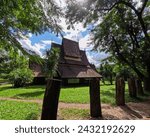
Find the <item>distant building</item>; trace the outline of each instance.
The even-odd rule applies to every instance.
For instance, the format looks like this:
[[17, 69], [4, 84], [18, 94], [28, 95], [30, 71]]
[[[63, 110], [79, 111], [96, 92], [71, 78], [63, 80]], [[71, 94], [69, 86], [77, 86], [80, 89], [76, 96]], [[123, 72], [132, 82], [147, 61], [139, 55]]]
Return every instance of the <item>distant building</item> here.
[[[52, 48], [59, 48], [60, 50], [60, 55], [58, 69], [58, 75], [59, 73], [61, 80], [62, 78], [62, 83], [63, 85], [80, 84], [84, 84], [82, 85], [88, 84], [89, 79], [94, 78], [101, 78], [101, 76], [96, 70], [94, 66], [90, 64], [87, 58], [85, 51], [80, 50], [78, 42], [77, 42], [67, 39], [64, 38], [61, 45], [53, 43], [52, 44]], [[42, 73], [42, 66], [39, 65], [39, 64], [32, 62], [31, 61], [29, 66], [31, 70], [32, 69], [34, 73], [34, 79], [33, 83], [36, 84], [41, 84], [45, 83], [45, 77]]]

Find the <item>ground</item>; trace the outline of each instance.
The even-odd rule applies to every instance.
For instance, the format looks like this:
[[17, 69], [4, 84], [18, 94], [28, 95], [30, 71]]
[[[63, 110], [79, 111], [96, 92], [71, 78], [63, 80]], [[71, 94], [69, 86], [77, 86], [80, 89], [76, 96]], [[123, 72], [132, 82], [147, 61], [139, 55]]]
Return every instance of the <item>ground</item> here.
[[[150, 120], [150, 99], [148, 99], [148, 100], [144, 102], [134, 103], [131, 102], [126, 104], [125, 106], [114, 106], [107, 104], [102, 104], [102, 108], [103, 118], [99, 118], [102, 119], [103, 119], [119, 120], [117, 119], [126, 120], [145, 119]], [[67, 116], [71, 119], [91, 119], [89, 113], [89, 108], [90, 108], [89, 104], [70, 103], [65, 103], [61, 102], [59, 104], [58, 119], [68, 119], [63, 117], [67, 117], [62, 114], [60, 113], [67, 109], [70, 110], [70, 111], [69, 115], [72, 115], [71, 112], [71, 110], [73, 110], [73, 115], [76, 115], [74, 113], [75, 113], [74, 110], [77, 110], [77, 114], [79, 109], [80, 110], [85, 110], [86, 115], [83, 116], [85, 117], [80, 116], [72, 117], [74, 116]], [[24, 100], [8, 98], [0, 98], [0, 100], [7, 100], [23, 102], [29, 102], [41, 104], [39, 105], [42, 106], [42, 100]]]
[[[44, 93], [45, 87], [43, 86], [32, 86], [14, 89], [10, 84], [0, 82], [0, 119], [40, 119], [40, 116], [42, 108], [42, 101]], [[122, 120], [137, 119], [146, 119], [150, 120], [150, 94], [146, 92], [145, 96], [140, 97], [140, 95], [137, 99], [133, 99], [129, 97], [128, 92], [128, 88], [126, 85], [126, 106], [116, 106], [115, 103], [115, 85], [102, 85], [101, 83], [101, 90], [102, 112], [103, 118], [98, 118], [101, 119], [114, 119], [114, 120], [118, 119]], [[89, 114], [90, 112], [89, 107], [90, 109], [89, 100], [89, 94], [88, 87], [80, 87], [76, 88], [62, 88], [60, 96], [60, 99], [58, 111], [58, 119], [71, 120], [88, 119], [92, 119]]]

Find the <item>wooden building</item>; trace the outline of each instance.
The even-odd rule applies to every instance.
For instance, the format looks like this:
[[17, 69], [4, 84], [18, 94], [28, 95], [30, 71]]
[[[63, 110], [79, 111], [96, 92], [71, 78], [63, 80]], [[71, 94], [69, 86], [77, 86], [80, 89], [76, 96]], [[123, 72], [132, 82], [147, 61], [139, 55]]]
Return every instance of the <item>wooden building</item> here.
[[[62, 45], [52, 43], [52, 48], [59, 48], [60, 50], [60, 55], [58, 69], [58, 75], [59, 73], [61, 80], [62, 78], [62, 84], [65, 85], [69, 85], [82, 84], [84, 85], [89, 84], [89, 80], [92, 78], [101, 78], [101, 76], [96, 70], [89, 62], [86, 55], [85, 51], [80, 50], [79, 47], [79, 43], [65, 38], [63, 38]], [[33, 71], [35, 76], [34, 79], [33, 83], [36, 84], [41, 84], [45, 83], [45, 77], [42, 73], [42, 68], [39, 64], [35, 63], [31, 62], [33, 63], [30, 63], [30, 67]]]

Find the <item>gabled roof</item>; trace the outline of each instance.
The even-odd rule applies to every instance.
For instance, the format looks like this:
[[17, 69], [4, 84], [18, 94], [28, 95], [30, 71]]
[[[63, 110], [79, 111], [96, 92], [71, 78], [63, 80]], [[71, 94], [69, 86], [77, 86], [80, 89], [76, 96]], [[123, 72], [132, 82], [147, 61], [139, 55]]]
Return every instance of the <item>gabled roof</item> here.
[[[60, 48], [60, 55], [58, 67], [58, 71], [60, 75], [61, 78], [96, 78], [94, 77], [100, 78], [101, 76], [94, 68], [89, 62], [86, 55], [85, 51], [80, 50], [78, 42], [77, 42], [70, 40], [64, 38], [62, 44], [63, 45], [55, 44], [57, 43], [52, 43], [52, 48]], [[35, 76], [39, 77], [43, 75], [42, 74], [41, 66], [37, 64], [35, 66], [34, 62], [33, 64], [29, 65], [33, 68]], [[32, 67], [33, 66], [35, 67]]]
[[80, 52], [79, 47], [77, 42], [67, 39], [64, 38], [62, 43], [62, 47], [64, 52], [64, 56], [66, 56], [76, 58], [80, 58]]
[[62, 78], [92, 78], [96, 77], [100, 78], [101, 76], [100, 74], [96, 72], [96, 70], [92, 68], [87, 58], [85, 51], [80, 50], [79, 47], [79, 43], [74, 41], [70, 40], [64, 38], [62, 44], [61, 50], [59, 63], [58, 70]]
[[58, 71], [59, 69], [59, 73], [60, 73], [62, 78], [95, 78], [95, 77], [99, 78], [102, 76], [94, 70], [89, 66], [72, 65], [70, 64], [59, 64]]

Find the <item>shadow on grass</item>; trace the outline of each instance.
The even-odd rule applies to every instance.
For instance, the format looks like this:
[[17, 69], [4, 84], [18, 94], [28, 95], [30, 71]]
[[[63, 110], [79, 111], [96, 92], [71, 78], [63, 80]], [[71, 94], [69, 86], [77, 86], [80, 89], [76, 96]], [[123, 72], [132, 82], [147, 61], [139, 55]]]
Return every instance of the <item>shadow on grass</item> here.
[[25, 119], [26, 120], [38, 120], [39, 117], [37, 113], [31, 113], [28, 115], [27, 116]]
[[22, 97], [23, 98], [27, 98], [40, 96], [41, 95], [45, 93], [42, 91], [34, 91], [36, 92], [24, 93], [15, 95], [14, 98]]
[[148, 100], [149, 100], [150, 95], [146, 93], [143, 94], [145, 95], [139, 95], [136, 97], [130, 97], [128, 92], [125, 93], [126, 102], [137, 102], [135, 103], [140, 102], [144, 102]]
[[23, 87], [15, 88], [11, 86], [6, 86], [0, 87], [0, 92], [3, 91], [11, 89], [33, 89], [42, 88], [40, 89], [45, 90], [45, 86], [41, 85], [37, 85], [39, 86], [27, 86]]
[[7, 86], [5, 87], [0, 87], [0, 92], [3, 91], [14, 88], [11, 86]]
[[100, 84], [100, 86], [114, 86], [116, 84], [111, 84], [107, 83], [109, 84]]
[[30, 86], [27, 86], [23, 88], [30, 89], [37, 89], [38, 88], [45, 89], [46, 86], [44, 85], [34, 85]]

